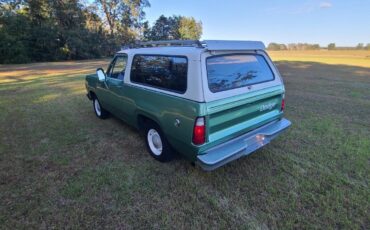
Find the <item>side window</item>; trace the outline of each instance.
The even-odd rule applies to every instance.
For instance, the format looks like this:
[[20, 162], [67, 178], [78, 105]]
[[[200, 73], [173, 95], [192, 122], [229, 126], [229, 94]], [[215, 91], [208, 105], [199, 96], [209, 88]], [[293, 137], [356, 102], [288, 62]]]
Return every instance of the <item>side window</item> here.
[[116, 56], [116, 57], [110, 66], [108, 71], [108, 75], [111, 79], [112, 78], [123, 80], [125, 72], [127, 61], [127, 56], [123, 55], [119, 55], [121, 56]]
[[184, 93], [187, 88], [187, 71], [188, 65], [187, 58], [183, 57], [173, 56], [147, 55], [135, 55], [132, 66], [131, 75], [131, 81], [137, 83], [176, 92], [180, 93]]

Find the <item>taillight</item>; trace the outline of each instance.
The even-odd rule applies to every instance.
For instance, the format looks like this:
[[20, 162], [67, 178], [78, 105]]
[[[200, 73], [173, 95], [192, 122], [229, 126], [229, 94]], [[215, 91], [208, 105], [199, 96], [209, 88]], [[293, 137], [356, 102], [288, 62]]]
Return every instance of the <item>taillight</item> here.
[[281, 102], [281, 111], [283, 111], [285, 107], [285, 100], [284, 95]]
[[205, 136], [206, 132], [205, 121], [204, 117], [198, 117], [195, 122], [194, 128], [193, 131], [193, 143], [196, 145], [200, 145], [204, 143], [205, 143]]

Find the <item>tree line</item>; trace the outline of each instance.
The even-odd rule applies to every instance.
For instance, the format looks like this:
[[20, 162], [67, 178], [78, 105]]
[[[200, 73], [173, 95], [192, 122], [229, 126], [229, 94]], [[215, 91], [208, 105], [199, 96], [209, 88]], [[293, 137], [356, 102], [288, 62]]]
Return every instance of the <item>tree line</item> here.
[[78, 0], [1, 0], [0, 5], [0, 63], [19, 63], [64, 60], [75, 60], [106, 57], [114, 54], [122, 46], [141, 40], [186, 39], [199, 39], [202, 33], [202, 23], [191, 17], [177, 16], [176, 15], [168, 17], [161, 15], [151, 27], [145, 19], [145, 9], [151, 6], [148, 0], [96, 0], [92, 1]]
[[283, 43], [269, 43], [268, 47], [266, 48], [269, 50], [277, 51], [282, 50], [317, 50], [327, 48], [325, 49], [332, 50], [348, 50], [370, 50], [370, 44], [369, 42], [366, 46], [364, 43], [359, 43], [357, 46], [353, 47], [337, 47], [335, 43], [331, 43], [326, 47], [320, 47], [320, 45], [319, 44], [299, 43], [281, 44]]

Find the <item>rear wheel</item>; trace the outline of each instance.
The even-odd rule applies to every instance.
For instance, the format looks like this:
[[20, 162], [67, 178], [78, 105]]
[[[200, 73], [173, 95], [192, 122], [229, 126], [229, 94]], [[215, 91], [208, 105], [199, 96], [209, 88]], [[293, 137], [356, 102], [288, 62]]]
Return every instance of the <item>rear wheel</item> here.
[[151, 122], [146, 126], [145, 131], [145, 140], [147, 148], [151, 156], [157, 160], [161, 162], [167, 162], [173, 159], [173, 155], [172, 150], [163, 133], [159, 127], [155, 124]]
[[101, 105], [97, 97], [94, 97], [92, 101], [93, 101], [93, 105], [94, 111], [97, 117], [101, 119], [103, 119], [107, 118], [109, 114], [108, 111], [105, 110]]

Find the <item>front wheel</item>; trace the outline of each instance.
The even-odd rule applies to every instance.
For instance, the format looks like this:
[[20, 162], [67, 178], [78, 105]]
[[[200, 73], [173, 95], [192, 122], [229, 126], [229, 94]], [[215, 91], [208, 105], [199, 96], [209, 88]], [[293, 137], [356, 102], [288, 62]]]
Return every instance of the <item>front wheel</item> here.
[[151, 156], [157, 160], [161, 162], [166, 162], [172, 160], [173, 156], [172, 150], [164, 135], [158, 126], [154, 124], [149, 124], [145, 130], [145, 139], [147, 148]]
[[109, 114], [108, 111], [105, 110], [101, 105], [98, 99], [96, 98], [98, 97], [94, 97], [93, 100], [93, 105], [94, 111], [97, 117], [101, 119], [103, 119], [107, 118]]

